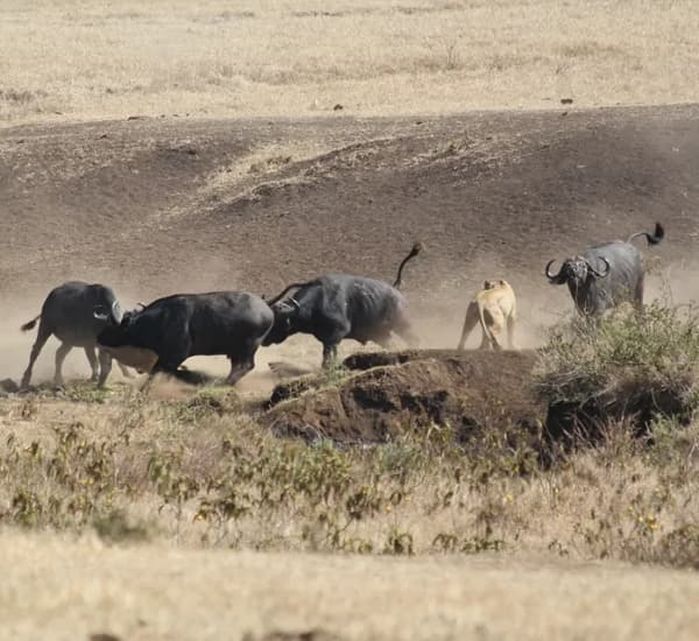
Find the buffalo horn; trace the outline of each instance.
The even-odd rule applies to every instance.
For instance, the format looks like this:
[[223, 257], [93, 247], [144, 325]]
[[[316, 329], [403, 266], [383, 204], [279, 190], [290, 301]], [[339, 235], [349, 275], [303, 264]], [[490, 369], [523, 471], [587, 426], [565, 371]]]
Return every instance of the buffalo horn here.
[[555, 262], [555, 258], [547, 263], [545, 270], [545, 274], [548, 279], [552, 281], [556, 281], [560, 278], [562, 269], [562, 267], [556, 275], [551, 274], [550, 269], [551, 265]]

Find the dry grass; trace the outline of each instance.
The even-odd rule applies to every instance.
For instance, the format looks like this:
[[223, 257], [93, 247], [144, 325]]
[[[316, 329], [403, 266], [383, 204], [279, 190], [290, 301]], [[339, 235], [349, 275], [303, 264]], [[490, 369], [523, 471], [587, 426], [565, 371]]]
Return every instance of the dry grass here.
[[184, 0], [157, 0], [147, 3], [125, 0], [108, 4], [98, 0], [61, 0], [57, 2], [5, 0], [0, 8], [0, 118], [9, 124], [31, 120], [122, 117], [134, 114], [158, 115], [237, 116], [332, 114], [336, 103], [345, 106], [340, 113], [393, 115], [420, 112], [450, 112], [473, 108], [543, 108], [557, 105], [561, 97], [572, 97], [577, 105], [666, 103], [697, 100], [694, 70], [699, 53], [699, 16], [693, 0], [662, 1], [628, 0], [624, 2], [536, 0], [433, 2], [402, 0], [388, 4], [375, 0], [301, 0], [295, 3], [210, 0], [194, 4]]
[[[161, 383], [147, 397], [122, 384], [101, 392], [86, 384], [73, 384], [59, 398], [48, 392], [0, 400], [0, 541], [5, 569], [0, 614], [13, 639], [30, 639], [48, 628], [55, 640], [106, 631], [128, 639], [215, 639], [224, 631], [235, 638], [275, 631], [325, 630], [345, 638], [510, 638], [555, 639], [575, 632], [577, 638], [658, 638], [658, 621], [677, 638], [695, 638], [699, 623], [691, 608], [699, 591], [697, 576], [659, 567], [699, 569], [699, 423], [682, 426], [670, 418], [655, 417], [644, 439], [638, 439], [629, 420], [605, 425], [594, 446], [580, 441], [572, 451], [542, 463], [537, 454], [545, 445], [506, 425], [474, 433], [467, 442], [457, 446], [450, 428], [433, 426], [382, 445], [343, 448], [326, 442], [309, 444], [272, 437], [255, 422], [255, 397], [213, 387], [195, 391]], [[617, 349], [597, 349], [601, 364], [628, 352], [620, 348], [634, 341], [647, 363], [670, 366], [653, 346], [686, 330], [685, 321], [657, 308], [640, 320], [612, 319], [600, 344]], [[566, 369], [568, 361], [553, 357], [570, 349], [570, 343], [553, 343], [547, 347], [546, 367]], [[690, 366], [697, 360], [690, 344], [681, 365]], [[657, 567], [630, 567], [623, 561]]]
[[[242, 553], [172, 549], [165, 546], [111, 548], [94, 539], [7, 533], [0, 534], [0, 563], [3, 568], [0, 608], [1, 637], [18, 641], [41, 639], [60, 641], [88, 640], [90, 634], [110, 633], [125, 641], [252, 639], [329, 641], [333, 639], [425, 639], [581, 639], [695, 640], [699, 630], [695, 605], [699, 597], [699, 582], [696, 575], [676, 571], [635, 568], [616, 563], [588, 564], [532, 558], [525, 562], [483, 557], [401, 559]], [[315, 632], [303, 637], [290, 634]], [[282, 631], [290, 636], [271, 636]]]
[[5, 436], [0, 459], [0, 522], [13, 526], [83, 532], [94, 529], [107, 540], [152, 540], [196, 547], [403, 554], [504, 552], [515, 555], [550, 554], [581, 560], [609, 558], [699, 567], [699, 516], [698, 427], [683, 428], [664, 420], [654, 425], [652, 448], [634, 440], [624, 424], [611, 426], [601, 444], [566, 457], [547, 470], [539, 468], [534, 450], [502, 433], [485, 433], [462, 448], [453, 445], [451, 433], [443, 428], [368, 449], [339, 449], [323, 442], [314, 446], [279, 440], [263, 432], [246, 413], [245, 405], [235, 394], [214, 390], [185, 395], [174, 401], [150, 400], [131, 392], [99, 393], [84, 385], [68, 389], [70, 400], [28, 398], [2, 401], [0, 427]]

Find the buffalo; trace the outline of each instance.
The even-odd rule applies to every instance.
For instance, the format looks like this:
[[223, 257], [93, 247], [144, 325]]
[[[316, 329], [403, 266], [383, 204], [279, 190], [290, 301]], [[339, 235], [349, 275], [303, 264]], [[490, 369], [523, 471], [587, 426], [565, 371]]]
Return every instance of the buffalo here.
[[[48, 294], [37, 317], [21, 326], [22, 331], [28, 331], [34, 328], [40, 319], [37, 336], [31, 351], [29, 364], [23, 375], [20, 388], [27, 389], [31, 379], [34, 364], [49, 337], [54, 334], [62, 343], [58, 348], [55, 355], [55, 370], [54, 381], [57, 386], [63, 386], [62, 367], [64, 360], [73, 347], [83, 347], [92, 371], [91, 380], [97, 381], [100, 388], [104, 385], [112, 367], [112, 357], [100, 349], [98, 359], [95, 353], [97, 335], [110, 322], [119, 323], [123, 314], [112, 288], [99, 284], [90, 284], [79, 281], [69, 281], [55, 288]], [[133, 375], [119, 362], [122, 373], [129, 378]], [[95, 309], [100, 313], [97, 317], [94, 313]]]
[[232, 386], [243, 376], [254, 368], [255, 353], [274, 323], [274, 314], [263, 299], [251, 293], [227, 291], [195, 294], [177, 294], [158, 299], [139, 310], [125, 312], [120, 322], [108, 325], [102, 330], [97, 339], [99, 347], [118, 356], [123, 349], [134, 355], [141, 350], [147, 360], [152, 354], [154, 365], [145, 367], [152, 374], [163, 372], [190, 382], [193, 378], [178, 368], [188, 357], [198, 355], [226, 355], [232, 363], [226, 382]]
[[632, 303], [639, 310], [643, 305], [644, 269], [640, 253], [631, 241], [638, 237], [645, 236], [649, 245], [657, 245], [664, 237], [664, 229], [660, 223], [656, 223], [654, 234], [640, 232], [632, 234], [626, 241], [618, 240], [592, 247], [586, 250], [580, 255], [565, 260], [557, 274], [553, 274], [550, 270], [553, 260], [546, 265], [545, 274], [551, 284], [558, 285], [567, 284], [577, 310], [583, 317], [592, 317], [599, 316], [609, 309], [626, 302]]
[[[327, 368], [336, 360], [338, 344], [344, 339], [354, 339], [363, 344], [372, 341], [387, 348], [393, 331], [411, 345], [417, 345], [418, 341], [413, 332], [406, 311], [407, 303], [399, 288], [402, 283], [402, 273], [407, 262], [419, 254], [423, 246], [417, 242], [400, 264], [394, 285], [376, 279], [340, 273], [326, 274], [309, 281], [291, 284], [269, 302], [274, 314], [274, 325], [263, 341], [264, 346], [281, 343], [293, 334], [302, 333], [311, 334], [323, 344], [322, 367]], [[288, 292], [296, 290], [293, 296], [287, 297]]]

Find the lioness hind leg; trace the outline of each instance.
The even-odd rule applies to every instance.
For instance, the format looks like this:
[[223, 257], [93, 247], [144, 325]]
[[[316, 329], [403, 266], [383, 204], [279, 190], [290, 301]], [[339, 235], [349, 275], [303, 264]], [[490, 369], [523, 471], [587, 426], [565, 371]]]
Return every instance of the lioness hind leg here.
[[517, 348], [515, 341], [515, 332], [516, 318], [512, 315], [507, 318], [508, 348], [512, 350], [516, 350]]
[[[473, 329], [479, 321], [478, 307], [476, 302], [472, 302], [468, 305], [465, 317], [460, 340], [457, 347], [457, 350], [462, 351], [464, 350], [465, 342]], [[480, 348], [483, 349], [483, 343], [482, 341]]]
[[483, 341], [481, 347], [483, 349], [488, 347], [499, 352], [502, 348], [497, 338], [502, 331], [504, 323], [504, 318], [502, 312], [497, 308], [483, 308]]

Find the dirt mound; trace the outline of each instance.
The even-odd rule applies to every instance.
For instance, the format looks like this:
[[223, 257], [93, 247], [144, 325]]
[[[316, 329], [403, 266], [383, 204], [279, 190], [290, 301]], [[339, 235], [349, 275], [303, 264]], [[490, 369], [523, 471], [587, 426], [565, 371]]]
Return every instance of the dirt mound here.
[[342, 442], [383, 442], [408, 429], [418, 429], [432, 424], [452, 426], [459, 440], [466, 441], [475, 429], [505, 424], [537, 430], [545, 418], [546, 408], [536, 401], [530, 387], [531, 373], [535, 360], [534, 352], [488, 352], [412, 351], [398, 354], [388, 353], [355, 355], [345, 362], [356, 370], [371, 368], [351, 375], [339, 383], [318, 388], [323, 377], [312, 377], [280, 386], [273, 396], [277, 401], [282, 398], [290, 399], [278, 403], [264, 415], [263, 422], [277, 434], [287, 436], [299, 436], [309, 440], [323, 437]]

